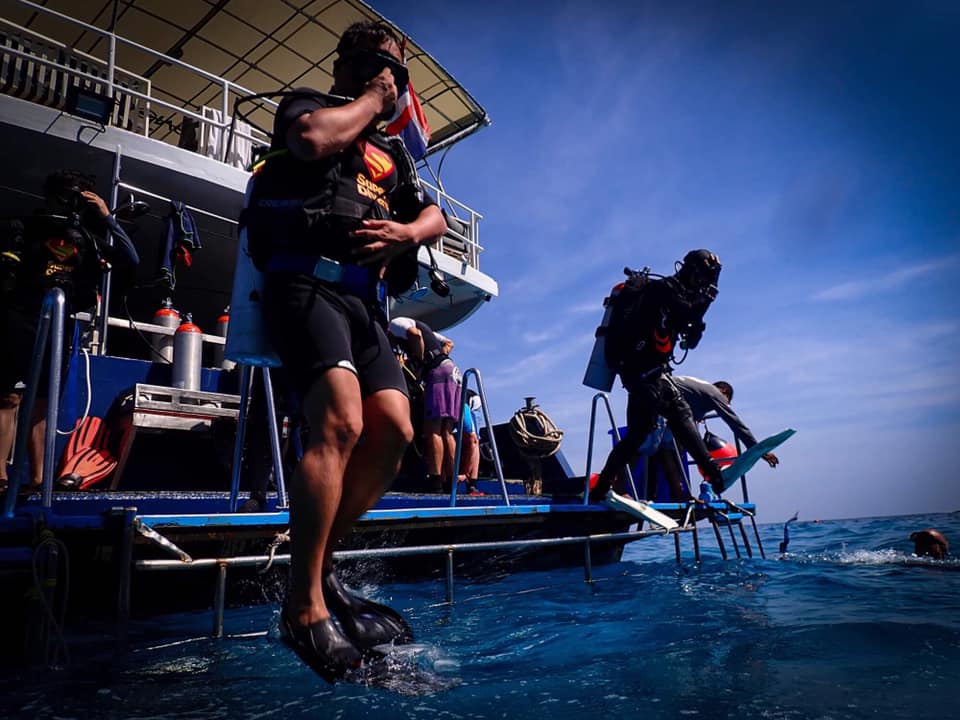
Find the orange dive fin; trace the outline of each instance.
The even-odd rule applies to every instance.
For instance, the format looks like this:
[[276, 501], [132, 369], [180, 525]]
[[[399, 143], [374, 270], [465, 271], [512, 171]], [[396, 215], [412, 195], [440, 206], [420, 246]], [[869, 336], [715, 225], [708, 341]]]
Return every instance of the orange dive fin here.
[[117, 459], [112, 456], [108, 449], [109, 431], [106, 424], [100, 417], [88, 416], [81, 422], [72, 435], [64, 451], [62, 464], [57, 482], [59, 489], [70, 490], [86, 490], [109, 476], [117, 464]]

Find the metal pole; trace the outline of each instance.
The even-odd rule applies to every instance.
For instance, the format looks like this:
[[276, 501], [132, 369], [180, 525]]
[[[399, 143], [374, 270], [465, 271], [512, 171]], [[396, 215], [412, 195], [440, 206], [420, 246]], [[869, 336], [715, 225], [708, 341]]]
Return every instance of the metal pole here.
[[[107, 269], [103, 274], [101, 285], [101, 298], [99, 306], [100, 315], [97, 319], [97, 332], [98, 338], [97, 355], [105, 355], [107, 351], [107, 341], [110, 307], [110, 297], [112, 285], [112, 269]], [[118, 204], [122, 148], [118, 143], [115, 153], [109, 205], [112, 208], [116, 208]], [[113, 239], [112, 234], [108, 229], [105, 237], [106, 243], [109, 247], [113, 247]]]
[[[462, 454], [462, 442], [464, 421], [465, 393], [467, 388], [466, 377], [464, 377], [462, 381], [460, 409], [458, 413], [457, 430], [455, 445], [455, 452], [452, 469], [450, 507], [455, 507], [458, 491], [458, 481], [459, 471]], [[476, 432], [480, 429], [474, 428]]]
[[728, 559], [728, 555], [716, 520], [711, 513], [709, 520], [713, 528], [723, 561]]
[[734, 533], [731, 521], [730, 521], [728, 517], [726, 523], [737, 558], [739, 559], [742, 557], [739, 546], [736, 539], [735, 533]]
[[692, 526], [695, 560], [698, 564], [701, 560], [700, 548], [698, 528], [697, 526], [696, 517], [694, 517], [694, 521]]
[[63, 292], [59, 291], [52, 297], [52, 329], [49, 338], [50, 362], [48, 380], [48, 390], [42, 480], [42, 505], [46, 508], [52, 507], [53, 479], [56, 455], [56, 439], [59, 416], [59, 407], [64, 336], [65, 300]]
[[751, 515], [749, 515], [752, 524], [756, 540], [758, 544], [758, 548], [760, 552], [761, 558], [766, 559], [765, 552], [762, 543], [754, 517]]
[[226, 584], [227, 564], [222, 562], [217, 565], [217, 572], [214, 603], [213, 631], [213, 637], [218, 639], [223, 638], [224, 622], [225, 588]]
[[245, 436], [250, 388], [253, 369], [250, 365], [242, 364], [239, 381], [240, 385], [240, 400], [238, 414], [238, 421], [233, 460], [231, 490], [228, 505], [228, 512], [236, 512], [243, 456], [243, 445]]
[[678, 533], [673, 533], [674, 536], [676, 561], [679, 565], [681, 562], [681, 556], [680, 539]]
[[476, 368], [469, 368], [463, 375], [463, 385], [465, 388], [468, 377], [471, 375], [475, 376], [477, 385], [477, 391], [480, 397], [484, 421], [488, 429], [488, 434], [494, 461], [497, 477], [500, 483], [505, 505], [510, 506], [510, 502], [505, 481], [490, 414], [480, 373]]
[[266, 397], [266, 407], [270, 439], [271, 452], [278, 495], [278, 505], [282, 508], [288, 507], [288, 501], [285, 482], [276, 412], [275, 401], [273, 393], [271, 376], [269, 367], [264, 366], [261, 370], [263, 378], [264, 390]]
[[[15, 439], [13, 467], [8, 482], [8, 489], [4, 507], [4, 517], [13, 518], [19, 488], [23, 483], [28, 461], [27, 454], [27, 443], [31, 430], [33, 410], [35, 406], [43, 356], [49, 335], [53, 310], [56, 305], [63, 302], [63, 290], [56, 288], [46, 294], [41, 305], [31, 364], [26, 387], [18, 412], [19, 420]], [[59, 294], [60, 301], [56, 299]]]
[[447, 550], [446, 559], [446, 595], [448, 603], [452, 604], [454, 600], [453, 560], [453, 548]]
[[589, 583], [593, 583], [592, 572], [592, 554], [590, 542], [588, 538], [584, 543], [584, 570], [585, 582]]
[[229, 82], [225, 78], [222, 83], [222, 87], [221, 120], [223, 124], [220, 128], [220, 148], [217, 149], [220, 153], [220, 160], [227, 163], [227, 157], [229, 153], [229, 141], [227, 129], [230, 125], [229, 118]]
[[738, 525], [747, 554], [748, 557], [752, 558], [753, 554], [752, 549], [750, 545], [746, 531], [741, 520]]
[[122, 652], [126, 649], [127, 643], [131, 601], [131, 587], [133, 563], [133, 548], [135, 536], [136, 507], [121, 509], [123, 526], [121, 531], [119, 560], [120, 568], [117, 602], [117, 652]]

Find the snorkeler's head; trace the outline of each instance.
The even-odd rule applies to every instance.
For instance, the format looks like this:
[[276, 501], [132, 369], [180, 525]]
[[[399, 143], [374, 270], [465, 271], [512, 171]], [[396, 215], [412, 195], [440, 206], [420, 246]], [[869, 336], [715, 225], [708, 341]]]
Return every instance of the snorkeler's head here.
[[914, 552], [918, 556], [924, 556], [936, 559], [943, 559], [949, 552], [949, 543], [945, 536], [940, 532], [932, 528], [928, 528], [915, 532], [910, 535], [910, 540], [914, 542], [915, 548]]

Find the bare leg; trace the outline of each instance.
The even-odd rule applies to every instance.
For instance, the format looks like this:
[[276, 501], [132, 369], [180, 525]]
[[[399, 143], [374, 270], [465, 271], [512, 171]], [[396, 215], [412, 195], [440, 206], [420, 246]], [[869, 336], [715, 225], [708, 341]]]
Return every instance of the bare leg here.
[[28, 451], [31, 467], [31, 485], [38, 487], [42, 484], [44, 460], [46, 425], [46, 399], [38, 398], [34, 407], [31, 430], [28, 442]]
[[0, 398], [0, 480], [6, 482], [8, 478], [7, 473], [7, 465], [15, 440], [15, 429], [16, 411], [20, 401], [20, 395], [15, 392]]
[[479, 440], [476, 433], [465, 433], [464, 435], [461, 456], [461, 470], [467, 480], [476, 480], [479, 473], [480, 454], [479, 449]]
[[383, 495], [396, 476], [406, 447], [412, 441], [413, 431], [409, 411], [409, 403], [405, 395], [398, 390], [388, 389], [372, 394], [363, 401], [363, 436], [349, 460], [344, 476], [342, 497], [334, 522], [326, 552], [325, 569], [332, 568], [331, 555], [337, 543], [346, 536], [356, 519], [375, 504]]
[[449, 487], [449, 484], [454, 476], [453, 461], [454, 463], [456, 448], [456, 440], [452, 432], [453, 425], [455, 421], [449, 418], [443, 418], [441, 426], [441, 434], [443, 446], [443, 453], [441, 473], [445, 487]]
[[429, 475], [441, 475], [443, 467], [444, 443], [442, 436], [442, 419], [432, 418], [424, 420], [425, 458], [426, 470]]
[[303, 409], [311, 428], [307, 449], [291, 480], [291, 589], [287, 608], [290, 618], [302, 625], [309, 625], [331, 616], [323, 598], [321, 580], [324, 560], [327, 556], [330, 535], [343, 495], [343, 480], [348, 461], [363, 427], [363, 404], [358, 380], [351, 371], [341, 368], [331, 368], [315, 381], [304, 398]]

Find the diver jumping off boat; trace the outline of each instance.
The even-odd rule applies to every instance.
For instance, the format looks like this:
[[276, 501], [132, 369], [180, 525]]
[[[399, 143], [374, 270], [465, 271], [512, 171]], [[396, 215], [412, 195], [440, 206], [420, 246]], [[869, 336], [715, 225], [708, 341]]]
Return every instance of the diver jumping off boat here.
[[602, 336], [605, 341], [604, 355], [607, 366], [620, 377], [628, 393], [627, 433], [612, 450], [590, 495], [590, 501], [600, 502], [612, 488], [614, 478], [635, 456], [660, 415], [665, 418], [672, 432], [688, 450], [715, 489], [722, 489], [723, 479], [719, 468], [711, 457], [694, 425], [692, 412], [673, 381], [670, 364], [674, 358], [674, 347], [678, 344], [685, 351], [698, 345], [705, 327], [703, 316], [717, 295], [717, 282], [722, 265], [716, 255], [705, 249], [688, 252], [671, 277], [651, 277], [649, 272], [630, 272], [608, 315], [609, 324]]
[[348, 593], [338, 582], [331, 553], [359, 516], [377, 502], [397, 473], [403, 452], [413, 435], [405, 380], [390, 348], [383, 326], [384, 280], [390, 281], [390, 266], [443, 233], [446, 225], [438, 207], [408, 182], [403, 169], [414, 163], [375, 129], [379, 121], [390, 116], [407, 76], [397, 36], [384, 24], [367, 21], [349, 26], [338, 41], [332, 93], [355, 99], [340, 103], [306, 88], [287, 95], [276, 111], [271, 151], [255, 169], [249, 203], [242, 216], [255, 266], [264, 273], [263, 307], [268, 335], [301, 402], [311, 435], [291, 482], [291, 583], [280, 621], [282, 639], [314, 670], [330, 683], [378, 656], [374, 646], [413, 639], [409, 627], [397, 612]]

